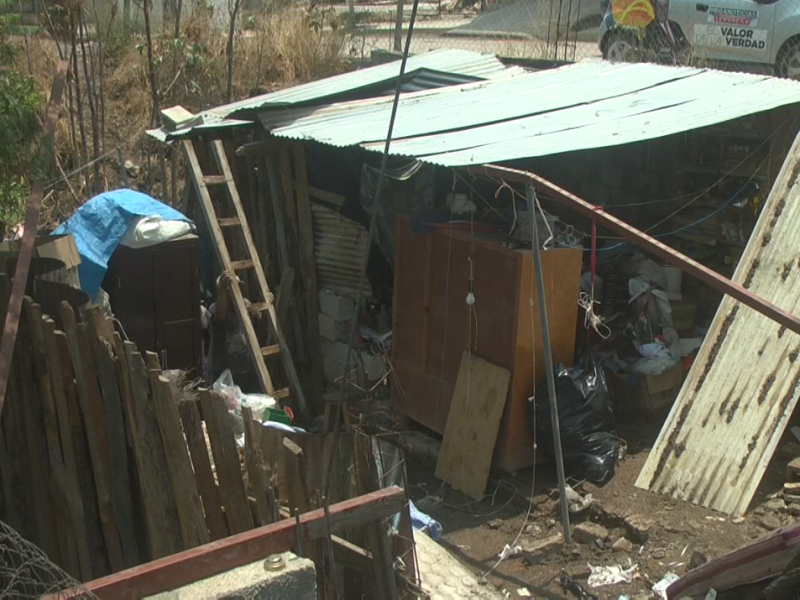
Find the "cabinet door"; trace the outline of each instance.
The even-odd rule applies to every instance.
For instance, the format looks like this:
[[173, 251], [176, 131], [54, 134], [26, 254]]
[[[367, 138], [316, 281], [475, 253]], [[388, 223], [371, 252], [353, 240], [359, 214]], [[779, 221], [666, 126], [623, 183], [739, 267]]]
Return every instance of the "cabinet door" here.
[[200, 339], [199, 314], [199, 281], [197, 267], [197, 246], [193, 243], [174, 243], [155, 248], [152, 256], [155, 279], [155, 301], [154, 308], [158, 342], [158, 352], [164, 368], [192, 370], [199, 367]]
[[140, 351], [157, 351], [157, 330], [153, 312], [155, 303], [154, 276], [154, 263], [150, 252], [146, 250], [135, 251], [125, 248], [119, 248], [112, 257], [109, 271], [104, 282], [104, 287], [109, 295], [113, 311], [122, 324], [129, 339], [134, 342]]

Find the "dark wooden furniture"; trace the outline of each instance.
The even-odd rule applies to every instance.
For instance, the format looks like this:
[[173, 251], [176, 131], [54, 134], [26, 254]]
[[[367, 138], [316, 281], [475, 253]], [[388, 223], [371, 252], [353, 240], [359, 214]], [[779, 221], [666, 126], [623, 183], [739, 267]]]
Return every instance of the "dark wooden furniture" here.
[[[413, 233], [407, 218], [400, 218], [397, 229], [393, 330], [394, 404], [397, 411], [443, 435], [463, 352], [471, 345], [474, 354], [512, 372], [512, 378], [494, 453], [494, 466], [510, 472], [533, 464], [532, 440], [528, 427], [526, 404], [535, 384], [545, 379], [544, 359], [531, 250], [507, 249], [500, 244], [507, 236], [440, 230], [434, 233]], [[553, 358], [571, 365], [575, 345], [582, 253], [581, 249], [559, 249], [544, 252], [542, 256]], [[474, 315], [466, 302], [471, 267], [475, 294]]]
[[103, 287], [109, 295], [112, 310], [123, 326], [127, 334], [141, 352], [152, 351], [159, 355], [164, 369], [181, 369], [193, 371], [198, 376], [201, 360], [200, 296], [198, 266], [198, 238], [192, 234], [147, 248], [135, 249], [119, 246], [111, 258]]

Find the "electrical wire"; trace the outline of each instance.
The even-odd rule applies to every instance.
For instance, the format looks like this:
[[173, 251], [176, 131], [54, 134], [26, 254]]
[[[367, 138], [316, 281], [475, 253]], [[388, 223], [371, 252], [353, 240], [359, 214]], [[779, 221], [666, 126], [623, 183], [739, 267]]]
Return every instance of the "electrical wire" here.
[[[355, 302], [354, 316], [350, 331], [344, 369], [344, 383], [340, 388], [336, 404], [336, 409], [332, 432], [332, 447], [336, 447], [338, 441], [339, 425], [342, 415], [343, 404], [346, 389], [349, 385], [350, 367], [353, 356], [353, 348], [363, 302], [363, 293], [366, 281], [366, 273], [377, 223], [377, 218], [392, 138], [402, 88], [419, 4], [419, 0], [414, 0], [410, 17], [404, 50], [401, 60], [384, 149], [381, 162], [365, 245], [365, 259], [360, 273]], [[333, 466], [336, 453], [331, 451], [324, 475], [323, 484], [325, 505], [329, 503], [330, 476]]]

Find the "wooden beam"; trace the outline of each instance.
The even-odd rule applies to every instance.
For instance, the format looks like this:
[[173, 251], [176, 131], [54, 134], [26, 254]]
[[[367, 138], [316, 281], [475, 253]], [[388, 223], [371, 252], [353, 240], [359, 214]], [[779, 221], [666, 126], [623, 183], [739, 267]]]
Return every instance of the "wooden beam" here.
[[473, 173], [531, 186], [538, 191], [546, 193], [551, 197], [594, 221], [599, 225], [622, 235], [632, 243], [641, 247], [682, 270], [796, 333], [800, 333], [800, 319], [790, 314], [738, 284], [668, 246], [590, 203], [559, 187], [544, 178], [526, 171], [492, 165], [486, 165], [468, 169]]
[[[270, 554], [286, 551], [295, 545], [297, 538], [295, 519], [287, 519], [189, 550], [84, 584], [82, 591], [88, 591], [102, 598], [125, 600], [145, 597], [186, 585], [199, 579], [213, 576], [264, 558]], [[397, 513], [405, 502], [403, 489], [393, 486], [382, 490], [329, 506], [329, 522], [331, 530], [336, 532], [378, 521]], [[303, 541], [322, 539], [327, 536], [328, 527], [323, 508], [300, 515], [300, 536]], [[74, 596], [80, 595], [75, 589]]]
[[335, 206], [340, 210], [345, 203], [346, 199], [344, 196], [312, 186], [308, 186], [308, 192], [310, 197], [314, 199], [329, 203]]

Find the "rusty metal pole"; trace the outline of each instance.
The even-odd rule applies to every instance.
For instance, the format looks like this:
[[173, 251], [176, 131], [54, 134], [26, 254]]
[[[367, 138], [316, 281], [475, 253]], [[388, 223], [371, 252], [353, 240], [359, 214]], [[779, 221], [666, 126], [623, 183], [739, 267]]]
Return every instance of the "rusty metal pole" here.
[[547, 192], [548, 196], [589, 218], [595, 220], [597, 224], [621, 235], [632, 243], [652, 253], [689, 274], [794, 332], [800, 334], [800, 319], [750, 291], [745, 287], [723, 276], [604, 211], [547, 180], [533, 173], [516, 169], [489, 164], [479, 167], [472, 167], [468, 169], [471, 173], [487, 176], [509, 182], [514, 182]]
[[530, 218], [532, 234], [532, 246], [536, 276], [539, 311], [543, 342], [547, 383], [550, 407], [551, 426], [554, 442], [554, 451], [560, 497], [561, 517], [565, 543], [571, 545], [571, 536], [568, 499], [566, 493], [566, 485], [561, 444], [554, 371], [553, 364], [543, 276], [541, 258], [541, 251], [536, 223], [535, 202], [535, 191], [532, 186], [528, 186], [526, 190], [527, 205]]

